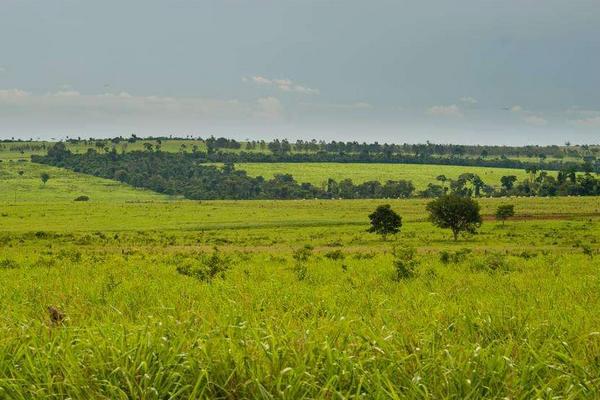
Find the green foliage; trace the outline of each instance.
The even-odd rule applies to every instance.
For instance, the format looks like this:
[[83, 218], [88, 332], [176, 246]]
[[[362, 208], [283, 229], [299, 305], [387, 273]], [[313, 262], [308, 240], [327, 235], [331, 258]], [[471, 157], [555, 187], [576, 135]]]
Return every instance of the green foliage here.
[[230, 268], [231, 260], [227, 257], [221, 254], [219, 250], [215, 248], [210, 256], [200, 258], [199, 262], [196, 262], [192, 264], [188, 263], [177, 266], [177, 272], [183, 275], [193, 277], [201, 281], [210, 282], [217, 277], [225, 279], [225, 272]]
[[369, 215], [370, 222], [371, 226], [368, 230], [368, 232], [381, 235], [384, 239], [391, 234], [396, 234], [399, 232], [402, 225], [402, 219], [396, 212], [392, 210], [390, 204], [381, 205], [376, 208], [374, 212]]
[[307, 261], [311, 257], [313, 250], [313, 246], [309, 245], [305, 245], [304, 247], [299, 248], [293, 252], [293, 259], [298, 263], [303, 263]]
[[514, 206], [513, 204], [501, 204], [503, 205], [499, 205], [496, 211], [495, 216], [497, 220], [501, 220], [503, 223], [509, 218], [514, 216], [515, 215]]
[[399, 281], [411, 278], [415, 276], [416, 272], [419, 262], [416, 257], [416, 250], [411, 247], [403, 247], [401, 248], [395, 248], [393, 253], [394, 257], [393, 263], [395, 271], [394, 280]]
[[[187, 201], [134, 190], [117, 183], [50, 168], [53, 183], [41, 189], [38, 165], [25, 163], [26, 176], [18, 178], [17, 163], [0, 166], [8, 178], [0, 183], [9, 193], [19, 187], [21, 201], [15, 203], [4, 193], [0, 229], [0, 271], [2, 315], [0, 319], [0, 399], [63, 398], [84, 399], [155, 398], [537, 398], [597, 398], [600, 390], [597, 356], [600, 258], [585, 255], [585, 245], [595, 252], [600, 236], [597, 197], [517, 198], [512, 200], [522, 213], [522, 222], [501, 230], [486, 224], [468, 244], [472, 252], [463, 260], [461, 246], [443, 240], [447, 233], [429, 224], [423, 199], [388, 200], [393, 209], [401, 210], [405, 226], [397, 255], [390, 254], [388, 244], [371, 238], [364, 230], [365, 217], [381, 200], [215, 201]], [[223, 264], [209, 260], [230, 260], [224, 279], [217, 272], [209, 285], [176, 273], [176, 267], [218, 271]], [[490, 219], [504, 199], [480, 199], [481, 214]], [[47, 317], [49, 304], [65, 315], [65, 323], [54, 323]], [[91, 194], [94, 205], [72, 202], [80, 193]], [[326, 256], [331, 249], [345, 252], [345, 261]], [[446, 251], [452, 267], [440, 265], [441, 252]], [[219, 243], [218, 258], [212, 249]]]
[[85, 195], [82, 195], [77, 197], [73, 200], [76, 201], [88, 201], [90, 200], [89, 196]]
[[46, 184], [49, 179], [50, 179], [50, 175], [46, 172], [42, 172], [44, 173], [41, 173], [40, 178], [43, 184]]
[[471, 270], [478, 272], [486, 272], [490, 273], [503, 272], [510, 272], [513, 267], [509, 261], [506, 256], [498, 253], [492, 253], [482, 258], [474, 259], [471, 265]]
[[444, 229], [448, 228], [451, 229], [455, 242], [459, 234], [464, 232], [475, 233], [477, 228], [481, 226], [482, 222], [482, 218], [480, 214], [480, 206], [476, 201], [468, 197], [464, 197], [452, 194], [443, 196], [428, 203], [426, 208], [429, 213], [429, 220], [435, 225]]
[[325, 253], [325, 257], [330, 259], [333, 260], [342, 260], [345, 258], [345, 254], [339, 249], [337, 249]]
[[472, 249], [464, 248], [453, 252], [450, 252], [445, 250], [440, 252], [439, 259], [444, 264], [448, 264], [450, 263], [457, 264], [464, 261], [468, 255], [472, 253]]

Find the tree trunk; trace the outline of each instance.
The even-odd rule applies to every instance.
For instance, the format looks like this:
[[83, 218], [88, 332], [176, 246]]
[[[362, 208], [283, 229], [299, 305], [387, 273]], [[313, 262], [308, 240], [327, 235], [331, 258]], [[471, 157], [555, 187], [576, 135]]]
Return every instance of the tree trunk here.
[[455, 230], [451, 231], [453, 232], [454, 241], [457, 241], [458, 237], [458, 234], [459, 232]]

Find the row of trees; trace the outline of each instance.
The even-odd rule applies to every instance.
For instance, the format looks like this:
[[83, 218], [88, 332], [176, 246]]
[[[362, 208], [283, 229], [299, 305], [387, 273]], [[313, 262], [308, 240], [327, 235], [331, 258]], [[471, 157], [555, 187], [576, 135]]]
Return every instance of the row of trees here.
[[[441, 228], [451, 230], [455, 241], [461, 233], [474, 233], [481, 225], [483, 221], [480, 211], [480, 205], [473, 199], [452, 194], [442, 196], [428, 203], [426, 209], [429, 215], [429, 220], [435, 225]], [[370, 223], [371, 225], [368, 232], [379, 234], [385, 240], [388, 235], [393, 235], [397, 234], [402, 226], [402, 217], [393, 210], [389, 204], [385, 204], [377, 207], [373, 213], [369, 214]], [[500, 220], [504, 226], [505, 220], [515, 215], [514, 205], [510, 204], [503, 204], [497, 207], [495, 215], [497, 220]]]
[[530, 177], [519, 183], [514, 176], [502, 177], [502, 185], [499, 189], [487, 184], [477, 175], [472, 173], [461, 174], [456, 180], [441, 175], [423, 191], [417, 192], [412, 182], [405, 180], [390, 180], [384, 183], [373, 180], [355, 185], [350, 178], [339, 181], [329, 179], [320, 187], [307, 183], [298, 183], [290, 174], [280, 174], [271, 179], [248, 176], [245, 171], [236, 170], [233, 164], [227, 162], [223, 168], [204, 165], [201, 158], [189, 153], [143, 152], [139, 151], [122, 154], [112, 151], [101, 155], [91, 148], [86, 154], [73, 154], [61, 142], [48, 150], [47, 156], [32, 156], [33, 161], [67, 168], [75, 171], [117, 180], [139, 187], [148, 188], [161, 193], [184, 196], [191, 199], [260, 199], [345, 198], [382, 198], [437, 197], [450, 193], [465, 197], [520, 195], [526, 196], [581, 195], [600, 195], [600, 181], [591, 174], [576, 174], [573, 169], [561, 171], [556, 178], [542, 171], [528, 169]]
[[388, 152], [370, 152], [366, 150], [358, 153], [332, 152], [320, 151], [313, 153], [304, 153], [277, 151], [268, 152], [257, 152], [241, 151], [237, 152], [225, 151], [214, 151], [210, 153], [198, 153], [199, 158], [209, 162], [238, 163], [252, 162], [257, 163], [289, 162], [293, 163], [316, 162], [361, 163], [384, 163], [417, 164], [448, 165], [482, 167], [511, 168], [521, 169], [530, 168], [549, 170], [557, 170], [573, 168], [578, 171], [589, 172], [600, 172], [600, 160], [595, 158], [588, 159], [584, 162], [565, 161], [561, 160], [527, 161], [505, 157], [495, 158], [444, 157], [433, 154], [411, 154]]
[[[269, 150], [274, 153], [303, 152], [315, 153], [319, 152], [356, 154], [361, 153], [391, 153], [424, 156], [465, 157], [478, 158], [525, 157], [538, 159], [571, 157], [580, 158], [587, 156], [595, 159], [600, 153], [600, 146], [578, 145], [572, 145], [568, 142], [563, 146], [554, 145], [544, 146], [512, 146], [444, 144], [428, 142], [417, 144], [402, 143], [402, 144], [388, 143], [348, 141], [300, 140], [292, 141], [275, 139], [271, 141], [257, 140], [246, 141], [244, 145], [239, 141], [222, 137], [216, 138], [212, 136], [205, 138], [189, 136], [181, 139], [202, 140], [212, 149], [226, 149]], [[110, 139], [113, 143], [124, 140], [132, 142], [139, 140], [165, 140], [174, 137], [153, 137], [144, 139], [132, 134], [131, 138], [125, 139], [121, 137]]]
[[[430, 164], [519, 168], [535, 168], [549, 170], [557, 170], [574, 167], [579, 171], [600, 172], [600, 146], [595, 145], [535, 146], [493, 146], [471, 145], [439, 144], [428, 142], [421, 144], [370, 143], [353, 141], [337, 141], [297, 140], [293, 142], [286, 140], [259, 141], [253, 140], [243, 142], [223, 137], [194, 138], [190, 136], [177, 139], [182, 142], [180, 152], [190, 152], [214, 162], [324, 162], [397, 163]], [[110, 139], [68, 139], [67, 142], [74, 144], [82, 143], [109, 152], [118, 145], [124, 153], [128, 144], [142, 141], [147, 151], [161, 151], [162, 142], [173, 137], [153, 137], [143, 138], [132, 135], [128, 138], [118, 137]], [[195, 140], [192, 145], [185, 145], [186, 140]], [[197, 142], [201, 142], [205, 145], [198, 147]]]

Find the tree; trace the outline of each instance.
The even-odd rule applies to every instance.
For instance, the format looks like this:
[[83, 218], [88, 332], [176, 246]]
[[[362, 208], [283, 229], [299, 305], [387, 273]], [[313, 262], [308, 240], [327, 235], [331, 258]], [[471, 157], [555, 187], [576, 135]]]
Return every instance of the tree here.
[[371, 222], [371, 226], [367, 232], [380, 234], [383, 238], [385, 240], [388, 234], [395, 234], [399, 232], [402, 225], [402, 218], [397, 213], [392, 210], [390, 204], [378, 206], [374, 212], [369, 215]]
[[40, 175], [40, 178], [44, 185], [50, 179], [50, 175], [48, 173], [44, 172]]
[[507, 191], [512, 189], [514, 185], [514, 184], [517, 180], [517, 177], [514, 175], [510, 175], [506, 176], [502, 176], [500, 182], [501, 180], [501, 184]]
[[514, 209], [514, 205], [510, 204], [504, 204], [506, 205], [501, 205], [497, 208], [495, 216], [497, 220], [501, 220], [503, 225], [504, 225], [505, 220], [515, 215]]
[[448, 228], [452, 230], [454, 240], [457, 240], [459, 234], [463, 232], [475, 233], [477, 228], [481, 225], [482, 221], [479, 204], [471, 198], [450, 194], [441, 197], [428, 203], [426, 208], [430, 215], [429, 219], [435, 225], [444, 229]]

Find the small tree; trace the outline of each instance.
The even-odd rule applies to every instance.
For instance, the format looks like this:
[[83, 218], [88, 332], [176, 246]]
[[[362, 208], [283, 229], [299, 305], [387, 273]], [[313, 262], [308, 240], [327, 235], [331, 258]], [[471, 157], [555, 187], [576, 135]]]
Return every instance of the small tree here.
[[495, 216], [497, 220], [501, 220], [503, 225], [504, 225], [506, 219], [515, 215], [514, 206], [515, 205], [509, 204], [504, 204], [506, 205], [501, 205], [497, 208]]
[[385, 241], [388, 234], [395, 234], [399, 232], [402, 225], [402, 218], [397, 213], [392, 210], [390, 204], [378, 206], [374, 212], [369, 215], [371, 222], [371, 226], [368, 230], [368, 232], [380, 234]]
[[45, 185], [48, 180], [50, 179], [50, 175], [47, 173], [45, 172], [40, 175], [40, 178], [44, 185]]
[[514, 175], [509, 175], [507, 176], [502, 176], [501, 179], [501, 184], [507, 191], [512, 189], [514, 185], [514, 184], [517, 180], [517, 177]]
[[453, 194], [445, 195], [427, 204], [427, 210], [430, 214], [429, 218], [432, 223], [437, 226], [444, 229], [448, 228], [452, 230], [454, 240], [457, 240], [459, 234], [463, 232], [475, 233], [477, 228], [481, 225], [482, 221], [479, 204], [469, 197], [463, 197]]

